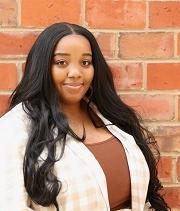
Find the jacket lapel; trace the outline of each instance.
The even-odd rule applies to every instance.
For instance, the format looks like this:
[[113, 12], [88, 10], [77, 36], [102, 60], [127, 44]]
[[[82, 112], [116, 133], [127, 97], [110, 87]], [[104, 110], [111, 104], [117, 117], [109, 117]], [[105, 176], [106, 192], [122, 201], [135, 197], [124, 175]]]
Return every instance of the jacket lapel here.
[[125, 150], [126, 155], [128, 163], [130, 173], [131, 187], [131, 202], [132, 207], [131, 207], [133, 211], [143, 211], [147, 193], [149, 180], [150, 176], [149, 175], [149, 169], [145, 160], [144, 156], [135, 141], [133, 137], [130, 135], [121, 130], [110, 122], [110, 121], [105, 118], [98, 112], [97, 113], [97, 114], [105, 124], [106, 126], [107, 124], [107, 129], [119, 140], [120, 140]]
[[96, 181], [99, 187], [104, 199], [106, 204], [107, 210], [110, 210], [109, 205], [108, 194], [106, 180], [105, 175], [100, 165], [93, 154], [88, 149], [82, 142], [77, 141], [71, 137], [67, 136], [67, 142], [66, 146], [70, 148], [73, 152], [84, 164], [84, 168], [91, 174], [92, 174]]

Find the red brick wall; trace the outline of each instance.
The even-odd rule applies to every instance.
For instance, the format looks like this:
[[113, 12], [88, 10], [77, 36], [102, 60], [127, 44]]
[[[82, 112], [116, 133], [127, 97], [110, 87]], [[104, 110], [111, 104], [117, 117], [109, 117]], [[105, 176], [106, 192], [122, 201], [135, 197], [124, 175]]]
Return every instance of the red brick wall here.
[[86, 27], [94, 33], [107, 60], [111, 66], [117, 91], [127, 103], [131, 105], [140, 112], [156, 136], [161, 150], [162, 158], [159, 164], [159, 175], [166, 189], [165, 197], [174, 211], [180, 210], [180, 1], [178, 0], [80, 0], [0, 0], [0, 108], [1, 115], [6, 107], [8, 97], [22, 76], [22, 67], [29, 49], [39, 33], [45, 27], [53, 22], [66, 21], [77, 23]]

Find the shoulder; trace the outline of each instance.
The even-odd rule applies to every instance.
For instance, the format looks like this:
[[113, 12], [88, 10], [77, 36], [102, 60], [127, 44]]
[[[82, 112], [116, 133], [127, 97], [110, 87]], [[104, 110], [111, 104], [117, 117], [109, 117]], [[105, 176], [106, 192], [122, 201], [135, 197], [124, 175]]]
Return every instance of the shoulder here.
[[22, 103], [20, 103], [14, 107], [9, 111], [3, 115], [0, 119], [0, 127], [1, 127], [5, 124], [9, 124], [10, 122], [12, 126], [12, 123], [15, 128], [17, 126], [16, 123], [23, 123], [25, 124], [29, 122], [29, 120], [28, 116], [23, 107]]
[[30, 121], [26, 112], [24, 111], [22, 103], [21, 103], [17, 105], [5, 114], [0, 118], [0, 140], [4, 139], [3, 143], [13, 140], [13, 143], [18, 142], [15, 142], [23, 139], [23, 138], [27, 138], [30, 125]]

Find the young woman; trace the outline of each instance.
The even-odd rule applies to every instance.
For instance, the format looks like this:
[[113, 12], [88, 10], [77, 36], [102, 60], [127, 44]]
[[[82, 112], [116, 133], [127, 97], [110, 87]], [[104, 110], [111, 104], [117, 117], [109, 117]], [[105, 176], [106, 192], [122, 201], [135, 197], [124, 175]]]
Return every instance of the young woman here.
[[150, 210], [150, 206], [157, 211], [167, 211], [169, 208], [162, 197], [159, 191], [162, 187], [157, 177], [156, 160], [151, 150], [154, 146], [154, 140], [148, 131], [141, 126], [140, 121], [133, 110], [121, 101], [120, 97], [116, 94], [110, 69], [105, 60], [93, 35], [86, 29], [78, 25], [66, 23], [56, 23], [44, 30], [39, 36], [32, 48], [27, 58], [24, 75], [20, 83], [12, 94], [9, 112], [0, 118], [0, 138], [1, 142], [0, 153], [1, 158], [0, 203], [0, 211], [54, 211], [58, 210], [69, 211], [91, 211], [128, 210], [137, 211]]

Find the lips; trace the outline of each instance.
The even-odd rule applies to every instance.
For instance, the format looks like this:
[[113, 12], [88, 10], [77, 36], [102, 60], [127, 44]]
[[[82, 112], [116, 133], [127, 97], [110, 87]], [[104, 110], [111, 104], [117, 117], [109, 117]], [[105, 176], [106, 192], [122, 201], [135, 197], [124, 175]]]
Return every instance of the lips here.
[[70, 83], [65, 83], [62, 85], [66, 86], [75, 87], [79, 87], [83, 85], [83, 83], [81, 82], [68, 82]]
[[63, 85], [65, 89], [66, 90], [71, 93], [74, 94], [74, 92], [79, 92], [81, 89], [81, 92], [84, 84], [81, 82], [67, 82], [69, 83], [64, 83]]

